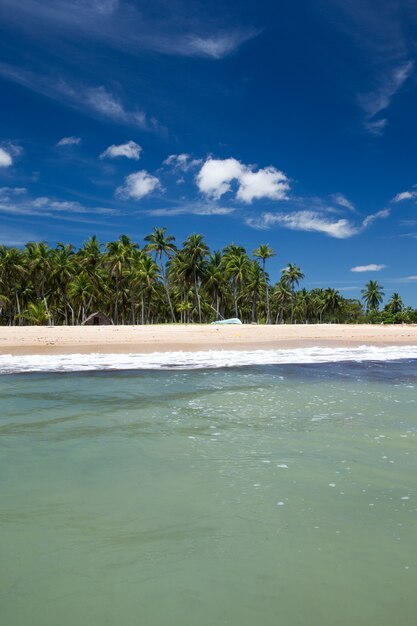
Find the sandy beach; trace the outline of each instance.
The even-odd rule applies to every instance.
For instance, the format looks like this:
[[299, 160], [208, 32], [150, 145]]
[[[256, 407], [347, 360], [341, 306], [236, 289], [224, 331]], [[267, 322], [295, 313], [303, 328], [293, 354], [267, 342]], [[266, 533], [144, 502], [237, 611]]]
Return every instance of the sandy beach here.
[[63, 354], [86, 353], [139, 353], [210, 350], [260, 350], [286, 348], [318, 347], [345, 347], [365, 345], [417, 345], [417, 325], [398, 325], [392, 326], [370, 325], [280, 325], [266, 326], [246, 325], [238, 326], [196, 325], [103, 326], [95, 327], [4, 327], [0, 329], [0, 354]]

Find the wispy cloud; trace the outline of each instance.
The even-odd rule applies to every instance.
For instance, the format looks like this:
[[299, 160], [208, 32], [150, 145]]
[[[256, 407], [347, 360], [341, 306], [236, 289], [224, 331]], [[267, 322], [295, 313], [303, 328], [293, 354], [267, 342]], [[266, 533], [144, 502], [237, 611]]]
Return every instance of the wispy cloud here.
[[365, 113], [364, 128], [373, 135], [381, 135], [388, 122], [387, 117], [377, 117], [382, 113], [386, 111], [390, 105], [392, 99], [399, 91], [411, 74], [414, 66], [413, 62], [409, 61], [397, 66], [385, 74], [382, 78], [378, 87], [373, 91], [358, 96], [359, 103]]
[[322, 233], [331, 237], [339, 239], [347, 239], [363, 232], [373, 223], [377, 220], [388, 217], [390, 212], [387, 208], [374, 214], [367, 216], [360, 222], [356, 223], [351, 220], [344, 218], [336, 220], [331, 219], [326, 211], [306, 210], [298, 210], [290, 212], [265, 212], [258, 216], [250, 216], [245, 219], [245, 223], [250, 227], [262, 230], [269, 229], [274, 226], [278, 226], [292, 230]]
[[100, 207], [84, 205], [76, 201], [60, 200], [45, 196], [40, 196], [32, 197], [25, 188], [16, 188], [4, 187], [0, 189], [0, 213], [18, 216], [34, 216], [56, 218], [65, 218], [71, 215], [74, 219], [81, 214], [92, 214], [106, 216], [110, 216], [118, 214], [117, 210], [106, 207]]
[[163, 2], [159, 9], [147, 7], [146, 3], [139, 4], [112, 0], [75, 0], [71, 3], [67, 0], [21, 0], [17, 3], [13, 0], [1, 0], [5, 9], [3, 18], [16, 28], [28, 30], [32, 37], [45, 37], [45, 26], [48, 33], [65, 32], [66, 38], [96, 40], [133, 53], [148, 50], [162, 54], [203, 58], [219, 60], [233, 53], [246, 42], [255, 37], [260, 31], [252, 27], [231, 26], [219, 16], [210, 15], [206, 7], [201, 7], [200, 15], [196, 8], [191, 12], [185, 4], [183, 12], [178, 5], [175, 12], [171, 6], [167, 9]]
[[331, 200], [336, 204], [342, 207], [347, 209], [352, 212], [356, 213], [357, 211], [355, 207], [351, 201], [346, 198], [343, 194], [339, 193], [331, 195]]
[[390, 215], [390, 209], [382, 209], [374, 214], [368, 215], [363, 221], [363, 227], [366, 228], [373, 224], [376, 220], [388, 218]]
[[149, 118], [143, 110], [136, 108], [130, 110], [126, 108], [120, 97], [116, 94], [111, 92], [102, 85], [98, 86], [89, 86], [58, 75], [42, 75], [0, 62], [0, 76], [23, 86], [47, 97], [58, 101], [68, 106], [92, 115], [101, 117], [108, 120], [149, 131], [165, 131], [153, 117]]
[[256, 36], [257, 32], [253, 30], [242, 31], [236, 30], [223, 33], [219, 33], [207, 36], [189, 35], [185, 38], [181, 49], [182, 55], [205, 57], [216, 60], [221, 59], [236, 51], [242, 44]]
[[402, 283], [412, 283], [417, 282], [417, 275], [409, 275], [411, 276], [402, 277], [395, 279], [395, 282]]
[[417, 197], [417, 191], [415, 190], [408, 191], [397, 193], [392, 200], [393, 203], [397, 203], [408, 200], [416, 199]]
[[313, 211], [297, 211], [289, 213], [274, 213], [268, 212], [264, 213], [259, 217], [250, 217], [246, 219], [246, 224], [250, 227], [263, 230], [268, 229], [276, 225], [292, 230], [314, 232], [322, 233], [338, 239], [347, 239], [359, 233], [360, 229], [346, 219], [341, 219], [333, 221], [324, 215]]
[[333, 26], [338, 27], [351, 41], [361, 56], [360, 73], [366, 72], [368, 76], [365, 84], [374, 86], [369, 90], [359, 90], [358, 102], [364, 112], [363, 125], [367, 132], [376, 136], [382, 134], [388, 123], [388, 109], [392, 100], [410, 76], [413, 70], [414, 42], [409, 33], [413, 31], [411, 25], [416, 23], [415, 3], [408, 0], [343, 0], [319, 0], [326, 5], [328, 10], [321, 13], [321, 17], [330, 16]]
[[177, 207], [152, 209], [144, 211], [147, 215], [161, 217], [174, 217], [180, 215], [213, 216], [225, 216], [230, 215], [235, 212], [235, 208], [231, 207], [224, 207], [208, 204], [186, 203]]
[[356, 273], [371, 272], [375, 272], [380, 271], [386, 268], [387, 266], [383, 264], [367, 264], [369, 265], [356, 266], [352, 267], [349, 271]]
[[69, 137], [64, 137], [58, 141], [56, 145], [59, 147], [62, 147], [76, 145], [80, 145], [82, 141], [80, 137], [72, 136], [67, 136]]

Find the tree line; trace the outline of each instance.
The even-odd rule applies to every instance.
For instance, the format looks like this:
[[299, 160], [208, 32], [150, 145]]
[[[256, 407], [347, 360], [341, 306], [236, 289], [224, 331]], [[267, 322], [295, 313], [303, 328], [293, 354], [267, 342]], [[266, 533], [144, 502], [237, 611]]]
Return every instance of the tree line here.
[[248, 323], [340, 323], [417, 321], [417, 312], [405, 307], [398, 293], [393, 294], [381, 312], [380, 307], [384, 295], [381, 286], [375, 281], [369, 281], [362, 292], [362, 299], [348, 299], [332, 288], [307, 290], [299, 287], [305, 275], [299, 267], [290, 263], [282, 270], [280, 280], [271, 285], [266, 264], [276, 253], [265, 243], [249, 253], [241, 246], [231, 243], [221, 250], [210, 252], [202, 234], [190, 234], [179, 248], [173, 236], [167, 233], [165, 228], [154, 228], [141, 247], [126, 235], [102, 245], [94, 235], [77, 250], [73, 245], [60, 243], [52, 248], [45, 242], [28, 242], [24, 248], [0, 246], [0, 325], [80, 325], [93, 313], [99, 311], [110, 317], [114, 324], [187, 323], [204, 323], [235, 316]]

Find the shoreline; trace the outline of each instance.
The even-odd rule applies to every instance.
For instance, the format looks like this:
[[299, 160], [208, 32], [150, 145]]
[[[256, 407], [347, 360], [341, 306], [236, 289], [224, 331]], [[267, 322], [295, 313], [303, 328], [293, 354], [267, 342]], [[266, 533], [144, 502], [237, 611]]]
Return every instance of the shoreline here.
[[0, 355], [15, 355], [116, 354], [143, 354], [171, 352], [195, 352], [213, 350], [253, 351], [319, 347], [324, 348], [339, 348], [364, 346], [417, 346], [417, 325], [356, 325], [352, 324], [282, 325], [233, 325], [229, 326], [215, 325], [167, 325], [130, 326], [52, 326], [0, 327]]

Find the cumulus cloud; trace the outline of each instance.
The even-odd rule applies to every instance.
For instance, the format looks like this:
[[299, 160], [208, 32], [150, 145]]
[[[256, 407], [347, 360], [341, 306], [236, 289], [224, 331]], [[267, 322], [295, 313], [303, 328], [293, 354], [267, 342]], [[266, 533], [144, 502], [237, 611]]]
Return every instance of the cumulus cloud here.
[[13, 164], [13, 160], [12, 157], [10, 153], [4, 149], [0, 147], [0, 168], [2, 167], [7, 168], [5, 167], [9, 167]]
[[142, 150], [142, 146], [131, 140], [123, 144], [117, 145], [114, 144], [108, 147], [104, 152], [100, 154], [100, 159], [109, 158], [125, 157], [129, 159], [138, 160], [140, 159], [140, 154]]
[[329, 236], [340, 239], [345, 239], [357, 234], [361, 230], [356, 226], [344, 218], [334, 221], [330, 220], [328, 217], [313, 211], [297, 211], [290, 213], [265, 213], [259, 218], [248, 218], [246, 221], [247, 225], [259, 229], [268, 229], [276, 225], [292, 230], [324, 233]]
[[0, 148], [0, 168], [3, 167], [5, 168], [13, 165], [14, 159], [19, 156], [23, 153], [23, 148], [17, 144], [10, 142], [3, 142]]
[[151, 194], [154, 191], [162, 188], [158, 178], [150, 174], [145, 170], [141, 170], [128, 175], [125, 179], [124, 185], [117, 188], [116, 195], [124, 199], [132, 198], [133, 199], [139, 200], [146, 196]]
[[392, 200], [392, 202], [396, 203], [417, 198], [417, 191], [413, 190], [414, 191], [407, 191], [398, 193]]
[[210, 198], [217, 200], [223, 195], [231, 190], [231, 183], [235, 180], [238, 186], [236, 198], [248, 204], [252, 203], [254, 199], [268, 198], [278, 200], [286, 199], [286, 193], [289, 189], [288, 179], [284, 173], [271, 166], [256, 171], [234, 158], [222, 159], [209, 158], [205, 161], [196, 178], [199, 190]]
[[241, 175], [239, 179], [239, 188], [236, 197], [246, 203], [252, 203], [254, 199], [269, 198], [269, 199], [282, 200], [286, 198], [286, 193], [289, 189], [288, 179], [284, 173], [271, 166], [255, 172], [246, 169]]
[[386, 268], [387, 266], [383, 264], [367, 264], [369, 265], [357, 266], [352, 267], [350, 271], [353, 272], [358, 273], [374, 271], [380, 271]]
[[81, 144], [82, 141], [80, 137], [72, 136], [67, 136], [69, 137], [64, 137], [58, 141], [56, 145], [59, 147], [69, 146], [73, 145], [77, 145]]
[[197, 184], [200, 191], [209, 197], [217, 200], [231, 189], [231, 181], [240, 179], [246, 168], [237, 160], [233, 158], [224, 159], [224, 160], [208, 158], [197, 175]]

